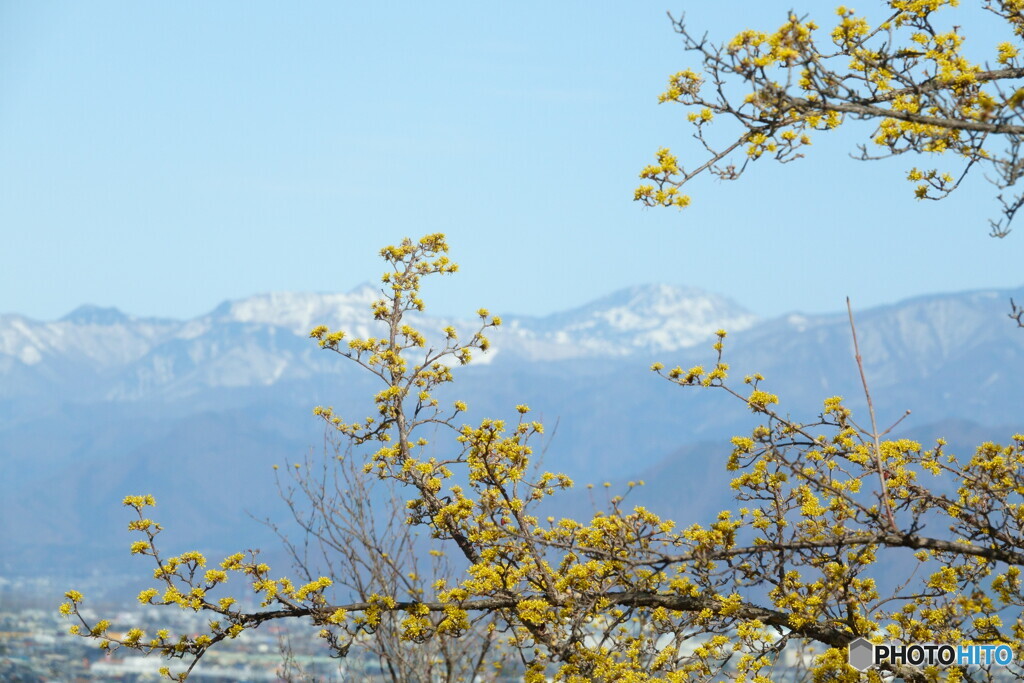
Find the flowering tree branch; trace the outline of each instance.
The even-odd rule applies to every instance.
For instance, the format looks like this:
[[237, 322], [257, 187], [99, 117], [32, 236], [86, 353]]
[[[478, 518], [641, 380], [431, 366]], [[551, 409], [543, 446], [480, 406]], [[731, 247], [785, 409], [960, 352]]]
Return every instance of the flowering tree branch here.
[[[859, 145], [858, 159], [869, 160], [911, 153], [953, 159], [959, 170], [953, 173], [935, 168], [911, 168], [907, 173], [918, 199], [942, 199], [955, 190], [971, 169], [987, 168], [987, 177], [996, 187], [1002, 218], [990, 221], [992, 236], [1004, 237], [1024, 198], [1015, 188], [1024, 168], [1020, 152], [1024, 131], [1024, 89], [1018, 86], [1024, 71], [1015, 42], [1024, 37], [1024, 17], [1018, 3], [1008, 0], [987, 2], [983, 8], [1000, 19], [1009, 39], [994, 46], [995, 67], [967, 59], [960, 26], [942, 31], [943, 20], [951, 20], [957, 0], [888, 0], [888, 14], [875, 25], [846, 7], [838, 7], [838, 21], [825, 36], [817, 24], [791, 13], [775, 32], [743, 31], [726, 43], [716, 44], [693, 32], [683, 18], [672, 19], [687, 51], [694, 54], [700, 66], [673, 74], [659, 101], [681, 104], [691, 109], [687, 116], [708, 159], [689, 172], [667, 148], [658, 151], [656, 163], [643, 169], [635, 199], [649, 205], [686, 207], [691, 200], [679, 190], [696, 176], [708, 173], [730, 181], [741, 176], [748, 163], [766, 155], [785, 163], [802, 157], [814, 134], [838, 128], [848, 121], [867, 121], [876, 125], [869, 145]], [[708, 138], [712, 122], [722, 117], [736, 125], [730, 143], [720, 148]]]

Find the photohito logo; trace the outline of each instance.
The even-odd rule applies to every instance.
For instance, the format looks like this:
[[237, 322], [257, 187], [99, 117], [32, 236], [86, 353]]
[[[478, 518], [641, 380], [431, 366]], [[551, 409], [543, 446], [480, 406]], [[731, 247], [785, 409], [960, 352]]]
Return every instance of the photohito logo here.
[[957, 666], [988, 665], [993, 664], [1005, 667], [1013, 661], [1013, 649], [1006, 644], [985, 645], [911, 644], [906, 645], [886, 643], [876, 645], [863, 638], [858, 638], [848, 645], [848, 661], [853, 668], [862, 671], [886, 662], [894, 664], [907, 664], [915, 666], [925, 666], [934, 665], [944, 667]]

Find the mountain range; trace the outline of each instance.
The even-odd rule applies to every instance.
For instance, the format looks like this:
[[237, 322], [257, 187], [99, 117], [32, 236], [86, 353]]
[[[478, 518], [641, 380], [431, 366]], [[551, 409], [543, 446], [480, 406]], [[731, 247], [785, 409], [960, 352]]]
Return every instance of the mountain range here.
[[[363, 285], [345, 294], [272, 293], [225, 303], [205, 315], [186, 321], [128, 316], [113, 308], [82, 306], [57, 321], [41, 322], [15, 315], [0, 316], [0, 398], [53, 395], [54, 391], [74, 400], [95, 401], [174, 400], [215, 388], [267, 386], [337, 371], [336, 365], [307, 340], [310, 329], [321, 324], [346, 330], [350, 336], [367, 337], [382, 329], [368, 315], [370, 303], [382, 293], [371, 285]], [[625, 289], [574, 310], [541, 318], [506, 316], [504, 326], [493, 335], [494, 344], [489, 353], [478, 357], [476, 365], [492, 363], [500, 355], [535, 362], [589, 358], [621, 358], [645, 351], [671, 351], [695, 345], [723, 326], [736, 331], [750, 328], [758, 319], [726, 298], [696, 290], [659, 285]], [[452, 324], [468, 331], [475, 323], [411, 315], [410, 321], [428, 332]]]
[[[274, 293], [226, 303], [191, 320], [133, 317], [111, 308], [83, 306], [57, 321], [38, 321], [19, 315], [0, 315], [0, 461], [7, 475], [0, 479], [0, 575], [43, 571], [70, 576], [83, 567], [117, 566], [131, 540], [119, 499], [130, 493], [153, 492], [167, 541], [223, 551], [275, 544], [273, 534], [255, 519], [280, 519], [288, 513], [275, 490], [273, 469], [321, 452], [324, 426], [310, 414], [315, 405], [331, 405], [346, 417], [371, 415], [379, 381], [307, 338], [319, 323], [361, 337], [380, 333], [368, 310], [379, 289], [364, 284], [345, 294]], [[824, 398], [842, 394], [856, 411], [864, 402], [846, 313], [761, 318], [726, 298], [696, 289], [652, 284], [622, 290], [572, 310], [543, 317], [503, 315], [504, 324], [490, 335], [493, 348], [456, 372], [456, 382], [438, 395], [443, 401], [464, 400], [471, 406], [465, 420], [515, 416], [515, 405], [526, 402], [549, 427], [541, 448], [545, 468], [568, 473], [582, 483], [647, 476], [654, 484], [632, 496], [690, 522], [700, 519], [723, 500], [703, 485], [733, 436], [756, 425], [745, 405], [722, 392], [678, 387], [649, 372], [650, 363], [713, 366], [715, 330], [727, 329], [724, 356], [735, 378], [758, 371], [766, 377], [764, 388], [780, 395], [782, 410], [804, 419], [814, 418]], [[876, 411], [886, 425], [912, 409], [900, 428], [922, 438], [947, 437], [968, 449], [975, 438], [1004, 439], [1024, 426], [1024, 332], [1006, 317], [1010, 298], [1024, 299], [1023, 289], [931, 295], [857, 312], [857, 332]], [[470, 336], [478, 322], [420, 315], [410, 321], [435, 340], [447, 324]], [[441, 448], [441, 437], [426, 435]]]

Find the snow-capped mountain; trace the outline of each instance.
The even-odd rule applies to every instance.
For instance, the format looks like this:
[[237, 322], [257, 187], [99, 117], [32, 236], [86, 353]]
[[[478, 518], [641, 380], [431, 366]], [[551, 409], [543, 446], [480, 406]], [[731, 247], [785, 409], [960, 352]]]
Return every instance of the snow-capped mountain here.
[[[224, 303], [206, 315], [184, 321], [131, 317], [111, 308], [84, 306], [55, 322], [37, 322], [21, 316], [0, 316], [0, 377], [7, 376], [0, 397], [55, 389], [50, 382], [63, 383], [61, 392], [89, 399], [131, 400], [162, 392], [178, 398], [211, 387], [267, 386], [283, 380], [304, 378], [333, 369], [308, 337], [309, 330], [320, 324], [346, 331], [351, 338], [382, 334], [382, 325], [369, 316], [370, 303], [382, 295], [379, 289], [366, 283], [346, 293], [270, 293]], [[505, 357], [536, 361], [628, 356], [639, 351], [669, 351], [689, 347], [711, 336], [717, 328], [746, 329], [758, 319], [727, 299], [695, 289], [653, 285], [619, 291], [580, 308], [542, 318], [507, 316], [504, 325], [491, 334], [492, 348], [487, 354], [475, 354], [477, 366]], [[412, 314], [410, 321], [435, 341], [441, 329], [450, 324], [468, 334], [478, 322]], [[83, 382], [67, 382], [73, 375]]]
[[[383, 333], [383, 324], [371, 319], [370, 304], [382, 294], [377, 286], [365, 284], [345, 293], [271, 293], [223, 303], [208, 314], [184, 321], [130, 316], [114, 309], [83, 306], [57, 321], [41, 322], [17, 315], [0, 315], [0, 400], [22, 397], [58, 397], [58, 401], [176, 401], [217, 389], [244, 390], [337, 375], [350, 368], [307, 338], [309, 330], [322, 323], [360, 338]], [[706, 347], [719, 327], [729, 331], [728, 353], [757, 372], [777, 368], [782, 379], [801, 378], [798, 389], [817, 393], [851, 373], [849, 327], [845, 314], [784, 316], [764, 321], [724, 297], [694, 289], [660, 284], [620, 290], [575, 309], [543, 317], [503, 316], [505, 324], [489, 333], [493, 345], [487, 354], [474, 354], [473, 368], [492, 365], [499, 369], [571, 360], [649, 364], [653, 359], [673, 364], [675, 358], [706, 362]], [[1024, 298], [1021, 292], [984, 291], [923, 297], [858, 313], [861, 351], [876, 386], [901, 388], [908, 382], [939, 382], [952, 376], [980, 387], [1014, 382], [1013, 369], [1024, 335], [1005, 319], [1009, 297]], [[410, 321], [436, 343], [441, 329], [451, 324], [468, 337], [479, 321], [417, 315]], [[980, 399], [960, 393], [959, 401], [971, 405]], [[1001, 359], [1001, 364], [987, 368], [987, 359]]]
[[759, 319], [727, 298], [698, 289], [659, 284], [632, 287], [615, 292], [576, 309], [539, 318], [508, 318], [507, 328], [495, 334], [495, 339], [504, 341], [516, 352], [532, 360], [595, 356], [600, 357], [624, 357], [641, 351], [668, 352], [694, 346], [712, 337], [716, 330], [724, 328], [736, 332], [749, 328]]
[[179, 321], [130, 317], [113, 308], [103, 308], [86, 305], [78, 308], [59, 320], [51, 322], [39, 322], [19, 315], [0, 315], [0, 358], [9, 357], [29, 366], [40, 364], [48, 359], [61, 358], [67, 362], [88, 364], [96, 368], [110, 367], [130, 362], [142, 356], [157, 342], [175, 331], [180, 325]]
[[366, 282], [346, 293], [305, 293], [283, 292], [263, 294], [236, 301], [225, 302], [208, 315], [201, 319], [210, 323], [236, 323], [263, 324], [284, 328], [298, 335], [307, 335], [310, 330], [323, 323], [332, 327], [345, 326], [353, 329], [353, 335], [363, 335], [354, 328], [367, 328], [370, 307], [373, 301], [381, 297], [381, 290]]

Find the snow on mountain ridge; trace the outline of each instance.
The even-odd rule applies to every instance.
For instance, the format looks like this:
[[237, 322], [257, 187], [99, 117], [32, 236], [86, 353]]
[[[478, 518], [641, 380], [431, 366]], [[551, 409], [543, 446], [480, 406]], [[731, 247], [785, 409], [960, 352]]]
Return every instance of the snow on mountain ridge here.
[[560, 357], [579, 355], [601, 355], [620, 356], [643, 350], [670, 351], [693, 346], [711, 337], [721, 327], [733, 332], [748, 329], [760, 319], [727, 298], [695, 288], [656, 284], [636, 286], [617, 291], [578, 308], [540, 318], [514, 318], [520, 336], [530, 338], [530, 356], [535, 358], [554, 351], [550, 345], [564, 347], [554, 354]]
[[[82, 306], [56, 322], [38, 322], [19, 316], [0, 316], [0, 355], [22, 367], [39, 366], [59, 378], [66, 363], [108, 376], [127, 373], [118, 383], [117, 395], [135, 395], [195, 381], [208, 386], [262, 384], [310, 374], [316, 364], [302, 349], [310, 329], [321, 324], [346, 331], [350, 337], [380, 336], [384, 324], [371, 319], [370, 304], [381, 296], [380, 287], [366, 283], [344, 293], [274, 292], [222, 303], [210, 313], [185, 321], [134, 317], [112, 308]], [[743, 329], [758, 319], [726, 298], [698, 290], [660, 284], [623, 289], [578, 308], [544, 317], [506, 316], [506, 324], [489, 334], [493, 344], [489, 353], [475, 354], [474, 365], [490, 364], [499, 354], [541, 361], [588, 357], [619, 357], [646, 350], [671, 350], [691, 346], [708, 338], [720, 327]], [[440, 330], [451, 324], [467, 338], [480, 323], [467, 315], [464, 320], [415, 314], [409, 318], [435, 347], [442, 342]]]
[[27, 365], [37, 365], [49, 357], [59, 357], [92, 365], [99, 369], [118, 366], [141, 357], [159, 340], [182, 324], [177, 321], [149, 318], [137, 318], [123, 313], [117, 309], [83, 306], [57, 321], [41, 322], [17, 315], [0, 316], [0, 355], [8, 355]]
[[[725, 297], [694, 288], [658, 284], [637, 286], [617, 291], [578, 308], [541, 317], [505, 316], [507, 324], [491, 334], [495, 349], [508, 348], [535, 360], [585, 356], [622, 356], [642, 349], [670, 351], [695, 345], [710, 338], [719, 327], [734, 331], [745, 330], [760, 319]], [[368, 313], [371, 303], [381, 296], [380, 290], [369, 284], [364, 284], [346, 293], [268, 293], [222, 304], [210, 317], [212, 322], [236, 322], [279, 326], [303, 336], [316, 325], [327, 324], [333, 328], [342, 327], [355, 336], [371, 334]], [[435, 327], [452, 324], [463, 331], [476, 323], [414, 314], [410, 320], [429, 336]], [[488, 361], [493, 354], [477, 356], [480, 361]]]
[[263, 324], [284, 327], [299, 335], [305, 335], [317, 325], [343, 322], [347, 324], [367, 322], [370, 304], [381, 296], [380, 291], [367, 282], [345, 293], [272, 292], [224, 303], [210, 315], [219, 322], [228, 321]]
[[[41, 322], [17, 315], [0, 315], [0, 397], [10, 398], [59, 392], [67, 398], [132, 400], [158, 396], [188, 397], [216, 387], [244, 388], [299, 381], [333, 372], [337, 364], [308, 339], [308, 330], [322, 323], [355, 337], [381, 336], [384, 324], [371, 318], [370, 303], [381, 295], [379, 288], [368, 284], [346, 293], [274, 293], [225, 302], [209, 313], [186, 321], [134, 317], [115, 310], [86, 307], [54, 322]], [[506, 324], [487, 333], [492, 343], [490, 352], [474, 354], [473, 365], [647, 356], [644, 361], [663, 360], [666, 353], [710, 344], [717, 329], [743, 333], [735, 341], [764, 355], [751, 361], [763, 366], [786, 348], [797, 358], [812, 341], [830, 349], [849, 346], [846, 314], [790, 315], [763, 321], [725, 297], [699, 290], [668, 285], [649, 285], [620, 290], [574, 309], [542, 317], [503, 315]], [[879, 377], [898, 381], [912, 369], [916, 377], [930, 377], [936, 366], [980, 344], [992, 343], [1011, 354], [1021, 339], [1009, 326], [991, 325], [993, 317], [1006, 318], [999, 299], [1012, 296], [1024, 301], [1024, 289], [933, 295], [857, 313], [863, 332], [859, 345]], [[479, 326], [478, 320], [416, 314], [408, 321], [423, 332], [435, 350], [441, 342], [441, 330], [450, 323], [466, 341]]]

